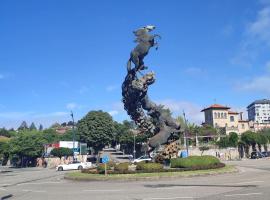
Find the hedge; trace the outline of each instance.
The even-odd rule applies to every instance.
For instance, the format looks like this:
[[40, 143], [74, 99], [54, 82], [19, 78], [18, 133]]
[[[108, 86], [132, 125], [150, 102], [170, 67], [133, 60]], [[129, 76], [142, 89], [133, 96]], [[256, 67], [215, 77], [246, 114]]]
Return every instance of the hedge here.
[[114, 170], [117, 171], [121, 172], [124, 171], [128, 171], [128, 169], [130, 164], [126, 162], [127, 163], [121, 163], [117, 165], [115, 165]]
[[185, 158], [179, 158], [171, 159], [171, 168], [198, 168], [208, 166], [212, 166], [216, 165], [220, 163], [219, 159], [213, 156], [209, 156], [205, 155], [207, 156], [192, 156]]
[[153, 163], [147, 162], [149, 163], [143, 162], [139, 162], [138, 164], [137, 162], [137, 166], [136, 169], [138, 170], [149, 171], [153, 171], [153, 172], [157, 171], [161, 171], [163, 169], [163, 165], [159, 163]]

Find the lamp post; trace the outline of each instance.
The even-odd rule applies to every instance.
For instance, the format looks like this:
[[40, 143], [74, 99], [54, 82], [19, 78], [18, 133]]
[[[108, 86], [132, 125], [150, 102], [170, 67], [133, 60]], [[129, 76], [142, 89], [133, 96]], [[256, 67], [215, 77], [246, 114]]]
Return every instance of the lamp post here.
[[75, 136], [74, 123], [74, 118], [72, 110], [71, 112], [72, 121], [72, 125], [73, 139], [73, 162], [75, 159]]
[[136, 152], [136, 148], [135, 150], [136, 145], [135, 141], [136, 143], [135, 138], [135, 132], [133, 135], [133, 160], [135, 160]]
[[183, 113], [185, 124], [184, 135], [185, 141], [184, 141], [186, 146], [187, 156], [189, 152], [188, 147], [188, 142], [186, 134], [187, 124], [187, 122], [184, 110], [183, 109]]

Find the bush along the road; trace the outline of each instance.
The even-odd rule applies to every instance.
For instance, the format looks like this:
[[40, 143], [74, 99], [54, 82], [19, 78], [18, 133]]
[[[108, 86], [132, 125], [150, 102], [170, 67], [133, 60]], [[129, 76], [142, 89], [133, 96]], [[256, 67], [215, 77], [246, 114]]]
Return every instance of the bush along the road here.
[[140, 170], [144, 171], [148, 172], [146, 171], [153, 172], [157, 172], [162, 171], [163, 167], [163, 165], [159, 163], [153, 163], [139, 162], [141, 163], [137, 163], [136, 170]]
[[114, 170], [115, 171], [119, 172], [119, 173], [123, 172], [122, 173], [129, 170], [129, 165], [131, 165], [127, 162], [123, 163], [121, 163], [117, 165], [115, 165]]
[[220, 163], [219, 159], [213, 156], [189, 156], [191, 157], [183, 158], [179, 158], [171, 159], [171, 168], [196, 168], [212, 166], [219, 165]]
[[[105, 168], [105, 164], [99, 164], [97, 168], [98, 173], [105, 173]], [[116, 164], [112, 162], [108, 162], [106, 165], [108, 165], [106, 167], [108, 171], [110, 171], [114, 170], [115, 165]], [[85, 171], [87, 171], [86, 169]]]

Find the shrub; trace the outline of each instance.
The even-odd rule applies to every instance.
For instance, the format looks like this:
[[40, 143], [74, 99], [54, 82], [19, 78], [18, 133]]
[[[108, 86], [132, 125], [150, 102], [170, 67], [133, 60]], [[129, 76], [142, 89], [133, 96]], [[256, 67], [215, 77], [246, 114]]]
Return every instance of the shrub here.
[[171, 159], [171, 168], [190, 168], [205, 167], [219, 164], [221, 162], [216, 157], [212, 156], [189, 156], [191, 157], [183, 158], [179, 158]]
[[160, 171], [163, 169], [163, 165], [159, 163], [151, 163], [139, 162], [141, 163], [137, 163], [137, 165], [136, 169], [139, 170], [147, 171], [151, 171], [155, 172]]
[[115, 165], [114, 170], [116, 171], [120, 171], [120, 172], [124, 171], [128, 171], [129, 163], [125, 162], [127, 163], [121, 163], [117, 165]]
[[[104, 173], [105, 172], [105, 164], [102, 163], [98, 165], [97, 170], [99, 173]], [[109, 162], [106, 164], [107, 166], [107, 170], [113, 170], [115, 166], [115, 163], [111, 162]]]

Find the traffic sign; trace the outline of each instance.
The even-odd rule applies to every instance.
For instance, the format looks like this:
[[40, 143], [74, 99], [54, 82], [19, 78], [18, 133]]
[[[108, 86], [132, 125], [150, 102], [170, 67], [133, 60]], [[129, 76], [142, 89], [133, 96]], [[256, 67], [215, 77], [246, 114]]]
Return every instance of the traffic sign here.
[[108, 155], [104, 155], [102, 158], [102, 163], [108, 163], [109, 161], [109, 156]]

